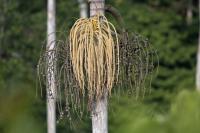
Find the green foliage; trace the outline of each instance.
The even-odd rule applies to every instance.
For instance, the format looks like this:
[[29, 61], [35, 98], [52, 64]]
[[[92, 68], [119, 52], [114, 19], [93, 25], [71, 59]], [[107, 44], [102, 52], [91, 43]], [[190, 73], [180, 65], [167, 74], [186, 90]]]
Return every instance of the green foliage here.
[[[183, 133], [185, 132], [196, 133], [200, 132], [200, 126], [199, 128], [200, 118], [200, 111], [199, 113], [200, 107], [200, 94], [197, 92], [192, 92], [184, 91], [180, 93], [175, 102], [175, 103], [172, 104], [172, 106], [170, 114], [170, 119], [168, 122], [168, 123], [173, 131], [175, 132], [173, 133]], [[172, 124], [172, 122], [176, 123], [177, 124]]]
[[[182, 14], [176, 11], [176, 7], [172, 6], [177, 2], [170, 2], [162, 1], [158, 0], [153, 2], [152, 1], [144, 2], [138, 1], [134, 1], [128, 0], [130, 1], [124, 2], [119, 0], [115, 2], [124, 19], [125, 19], [126, 27], [129, 30], [137, 32], [149, 38], [153, 46], [157, 49], [160, 63], [159, 71], [158, 75], [153, 84], [153, 88], [161, 88], [171, 90], [175, 88], [189, 87], [193, 87], [194, 81], [195, 64], [196, 58], [195, 60], [196, 55], [198, 32], [198, 26], [197, 17], [193, 20], [193, 24], [191, 26], [187, 26], [185, 19], [185, 15]], [[183, 12], [186, 8], [182, 8]], [[157, 6], [154, 5], [157, 1]], [[187, 5], [187, 2], [182, 4]], [[125, 8], [130, 7], [132, 8]]]
[[130, 103], [130, 100], [124, 99], [122, 101], [124, 100], [125, 102], [118, 103], [118, 106], [114, 106], [115, 113], [116, 114], [111, 116], [110, 125], [110, 132], [117, 133], [125, 132], [128, 133], [147, 133], [145, 132], [152, 133], [169, 133], [167, 132], [174, 133], [199, 133], [200, 131], [199, 122], [200, 124], [200, 94], [195, 91], [191, 92], [187, 91], [183, 91], [178, 94], [178, 95], [173, 104], [172, 104], [169, 112], [165, 111], [158, 110], [156, 106], [148, 105], [144, 103], [140, 103], [137, 101], [134, 102], [136, 103], [131, 105], [126, 102], [129, 101]]

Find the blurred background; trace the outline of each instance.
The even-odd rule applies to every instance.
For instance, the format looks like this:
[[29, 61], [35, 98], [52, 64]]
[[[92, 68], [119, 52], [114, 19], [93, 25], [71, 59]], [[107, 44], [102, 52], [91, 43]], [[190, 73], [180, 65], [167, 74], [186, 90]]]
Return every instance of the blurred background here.
[[[195, 91], [196, 59], [198, 44], [199, 21], [198, 18], [198, 0], [106, 0], [106, 4], [114, 6], [121, 14], [126, 24], [125, 26], [129, 31], [136, 32], [150, 39], [151, 44], [158, 52], [159, 60], [160, 64], [157, 76], [152, 79], [152, 93], [142, 100], [134, 101], [128, 97], [110, 98], [109, 123], [109, 132], [114, 133], [200, 133], [200, 94]], [[0, 0], [0, 133], [42, 133], [46, 132], [46, 102], [45, 97], [36, 96], [37, 73], [36, 68], [39, 57], [41, 47], [46, 37], [47, 4], [47, 0], [36, 0], [32, 1], [24, 0]], [[68, 31], [73, 24], [79, 17], [79, 3], [75, 0], [56, 0], [56, 22], [58, 31]], [[57, 124], [57, 133], [87, 133], [91, 132], [91, 123], [89, 118], [75, 125], [75, 128], [70, 128], [70, 124], [64, 120]]]

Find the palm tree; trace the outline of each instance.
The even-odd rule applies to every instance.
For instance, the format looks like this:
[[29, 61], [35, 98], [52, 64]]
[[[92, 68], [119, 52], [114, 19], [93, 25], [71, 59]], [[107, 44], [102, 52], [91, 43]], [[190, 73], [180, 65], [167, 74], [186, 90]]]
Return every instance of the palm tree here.
[[[46, 49], [41, 52], [40, 58], [38, 64], [38, 73], [39, 81], [46, 81], [45, 84], [47, 87], [47, 92], [48, 128], [48, 133], [55, 133], [55, 99], [57, 98], [61, 104], [61, 100], [60, 98], [62, 84], [64, 89], [65, 105], [64, 111], [59, 103], [58, 110], [62, 119], [64, 112], [70, 121], [74, 119], [70, 116], [77, 115], [78, 118], [83, 117], [84, 111], [90, 111], [92, 118], [92, 129], [93, 133], [108, 133], [108, 97], [111, 93], [114, 84], [121, 86], [123, 85], [131, 86], [129, 91], [138, 97], [141, 92], [143, 96], [145, 92], [147, 92], [143, 86], [147, 77], [152, 71], [154, 67], [154, 55], [157, 57], [155, 52], [144, 37], [134, 34], [129, 34], [125, 30], [119, 31], [119, 36], [116, 29], [113, 24], [108, 21], [104, 15], [104, 10], [105, 0], [90, 0], [90, 18], [81, 18], [75, 22], [70, 31], [69, 38], [67, 41], [57, 40], [59, 45], [55, 45], [55, 0], [49, 0], [48, 7], [48, 41]], [[113, 15], [118, 18], [120, 15]], [[87, 106], [85, 110], [85, 102]], [[82, 10], [82, 11], [86, 12], [86, 10]], [[85, 17], [82, 14], [81, 17]], [[56, 89], [58, 90], [56, 94]]]
[[[92, 129], [93, 133], [107, 133], [108, 131], [108, 118], [107, 101], [107, 94], [105, 93], [103, 97], [98, 101], [93, 103], [92, 110]], [[104, 13], [104, 9], [105, 1], [103, 0], [91, 0], [90, 3], [90, 17], [98, 13], [98, 12], [100, 13]]]
[[[56, 93], [55, 75], [55, 59], [54, 61], [55, 53], [53, 52], [48, 54], [49, 57], [54, 57], [52, 58], [47, 58], [47, 78], [46, 82], [47, 100], [47, 129], [48, 133], [56, 133], [56, 97], [55, 99]], [[55, 45], [55, 38], [56, 40], [55, 30], [56, 26], [55, 21], [55, 0], [48, 0], [48, 11], [47, 30], [47, 44], [46, 49], [49, 51], [54, 49]], [[50, 67], [51, 65], [49, 64], [52, 64], [52, 67]], [[53, 67], [54, 69], [51, 68]]]

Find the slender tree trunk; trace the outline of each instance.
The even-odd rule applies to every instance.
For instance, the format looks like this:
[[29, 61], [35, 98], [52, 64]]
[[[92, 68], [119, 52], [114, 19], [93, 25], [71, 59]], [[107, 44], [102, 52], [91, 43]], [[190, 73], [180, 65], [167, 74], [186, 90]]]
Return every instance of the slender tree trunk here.
[[193, 13], [193, 9], [192, 0], [188, 0], [188, 2], [186, 14], [186, 20], [188, 25], [190, 25], [192, 23]]
[[108, 117], [107, 102], [107, 96], [105, 95], [100, 101], [96, 102], [93, 103], [92, 118], [92, 132], [95, 133], [108, 133]]
[[[200, 92], [200, 24], [199, 27], [199, 34], [198, 45], [197, 58], [196, 74], [196, 87], [199, 92]], [[200, 0], [199, 1], [199, 24], [200, 22]]]
[[83, 18], [87, 18], [88, 16], [88, 6], [86, 0], [78, 0], [79, 4], [80, 12], [80, 17]]
[[[55, 52], [50, 52], [47, 59], [47, 85], [46, 89], [47, 93], [47, 132], [50, 133], [56, 133], [56, 86], [55, 82], [56, 64], [55, 59], [56, 55]], [[46, 47], [48, 51], [54, 49], [56, 44], [55, 43], [56, 36], [55, 33], [56, 24], [55, 19], [55, 0], [48, 0], [48, 11], [47, 30], [47, 47]]]
[[[108, 133], [108, 121], [107, 98], [107, 94], [105, 94], [104, 97], [102, 97], [100, 101], [95, 102], [95, 101], [93, 102], [92, 113], [92, 132], [95, 133]], [[104, 13], [104, 7], [105, 1], [103, 0], [91, 0], [90, 7], [90, 16], [93, 16], [98, 13]]]
[[105, 0], [90, 0], [90, 16], [93, 16], [98, 13], [104, 13], [104, 8]]

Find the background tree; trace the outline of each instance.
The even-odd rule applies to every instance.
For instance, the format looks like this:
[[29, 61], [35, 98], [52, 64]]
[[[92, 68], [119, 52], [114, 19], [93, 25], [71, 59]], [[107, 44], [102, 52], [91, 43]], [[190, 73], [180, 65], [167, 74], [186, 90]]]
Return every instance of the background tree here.
[[[48, 133], [56, 133], [56, 81], [55, 77], [56, 71], [56, 55], [55, 51], [51, 51], [53, 52], [48, 53], [46, 66], [48, 67], [47, 70], [47, 79], [46, 87], [47, 93], [46, 91], [47, 103], [47, 129]], [[55, 33], [56, 29], [56, 19], [55, 0], [48, 0], [48, 9], [47, 14], [48, 12], [47, 29], [47, 44], [46, 49], [49, 51], [55, 49], [56, 42], [55, 44], [56, 37]]]
[[188, 25], [190, 25], [192, 23], [193, 15], [193, 0], [188, 0], [188, 4], [186, 14], [186, 20]]
[[[197, 56], [197, 60], [196, 73], [196, 87], [199, 92], [200, 90], [200, 26], [199, 28], [199, 32], [198, 45]], [[200, 0], [199, 1], [198, 5], [199, 7], [199, 23], [200, 21]]]
[[[108, 107], [107, 102], [108, 102], [107, 99], [107, 93], [105, 93], [103, 97], [98, 101], [93, 103], [92, 114], [92, 132], [95, 133], [107, 133], [108, 131], [108, 110], [107, 105]], [[90, 17], [91, 17], [97, 14], [98, 13], [100, 13], [104, 14], [104, 9], [105, 1], [103, 0], [91, 0], [90, 3]]]
[[80, 16], [80, 17], [85, 18], [89, 17], [88, 16], [88, 5], [86, 0], [78, 0], [79, 4]]

